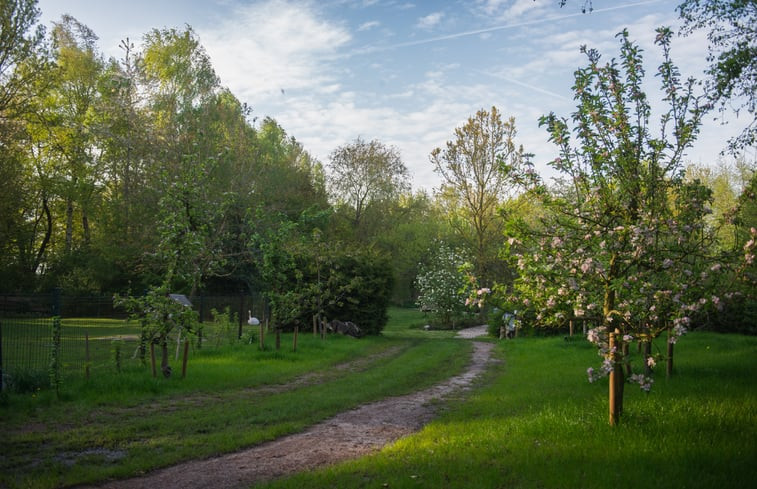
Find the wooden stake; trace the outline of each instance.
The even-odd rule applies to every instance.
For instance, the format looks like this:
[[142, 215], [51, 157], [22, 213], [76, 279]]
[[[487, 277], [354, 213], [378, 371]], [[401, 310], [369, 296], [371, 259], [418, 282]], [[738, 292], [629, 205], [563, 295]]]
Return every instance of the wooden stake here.
[[88, 332], [85, 332], [85, 377], [88, 381], [90, 377], [90, 358], [89, 339]]
[[[619, 401], [618, 396], [619, 392], [617, 384], [622, 376], [622, 371], [616, 364], [617, 355], [614, 353], [610, 353], [613, 363], [613, 367], [609, 375], [609, 425], [614, 426], [618, 425], [620, 415], [619, 408]], [[609, 333], [609, 347], [611, 351], [616, 345], [616, 338], [615, 333]]]
[[189, 345], [189, 341], [185, 340], [184, 344], [184, 348], [182, 366], [182, 379], [186, 377], [187, 362], [188, 358]]
[[155, 353], [154, 343], [152, 341], [150, 344], [150, 352], [151, 362], [152, 374], [155, 379], [157, 376], [156, 366]]
[[295, 326], [294, 330], [293, 343], [293, 351], [296, 352], [297, 350], [298, 330], [299, 330], [298, 326]]

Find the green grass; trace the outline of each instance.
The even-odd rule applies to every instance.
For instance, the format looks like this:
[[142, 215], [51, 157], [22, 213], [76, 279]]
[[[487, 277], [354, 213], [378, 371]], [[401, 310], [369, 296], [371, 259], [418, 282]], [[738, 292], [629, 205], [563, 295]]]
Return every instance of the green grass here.
[[757, 337], [695, 333], [686, 336], [677, 346], [675, 375], [669, 380], [659, 373], [651, 394], [646, 394], [633, 385], [626, 385], [625, 410], [620, 426], [609, 428], [606, 402], [607, 382], [592, 385], [586, 381], [585, 369], [597, 361], [595, 350], [585, 342], [566, 342], [560, 338], [533, 338], [499, 343], [499, 353], [505, 360], [490, 373], [489, 384], [463, 402], [455, 403], [445, 414], [416, 435], [404, 439], [370, 457], [262, 485], [267, 488], [369, 488], [380, 487], [403, 488], [684, 488], [753, 487], [757, 472]]
[[[131, 476], [174, 463], [234, 451], [299, 430], [355, 406], [392, 395], [399, 395], [426, 387], [462, 370], [468, 359], [469, 343], [445, 339], [426, 341], [397, 334], [357, 340], [337, 335], [322, 340], [307, 333], [300, 335], [297, 352], [291, 352], [292, 335], [282, 335], [282, 350], [273, 350], [273, 334], [267, 340], [267, 349], [261, 352], [256, 345], [236, 345], [197, 351], [191, 353], [187, 378], [153, 379], [147, 367], [131, 365], [119, 374], [93, 376], [89, 381], [72, 379], [64, 383], [60, 401], [49, 390], [7, 397], [0, 407], [0, 487], [57, 487]], [[308, 380], [287, 384], [306, 375]]]
[[[669, 380], [659, 371], [652, 392], [646, 395], [634, 385], [626, 385], [625, 408], [620, 427], [607, 426], [607, 382], [587, 383], [585, 369], [598, 363], [595, 349], [586, 342], [549, 338], [521, 338], [497, 343], [496, 354], [502, 361], [491, 368], [481, 386], [461, 400], [451, 401], [441, 416], [416, 435], [410, 436], [369, 457], [261, 485], [272, 488], [416, 488], [681, 488], [751, 487], [757, 476], [757, 338], [692, 332], [677, 345], [675, 375]], [[49, 390], [7, 397], [0, 406], [0, 487], [56, 487], [130, 476], [178, 462], [237, 450], [296, 431], [356, 405], [422, 388], [460, 371], [468, 359], [469, 343], [451, 339], [453, 331], [422, 331], [423, 314], [415, 310], [392, 309], [384, 336], [357, 340], [336, 335], [324, 341], [301, 333], [298, 352], [291, 352], [291, 335], [283, 335], [281, 351], [274, 351], [272, 334], [267, 339], [268, 350], [260, 351], [256, 345], [233, 345], [191, 352], [187, 378], [152, 379], [147, 368], [132, 364], [120, 374], [94, 376], [90, 381], [67, 380], [60, 401]], [[308, 373], [310, 381], [288, 384]], [[334, 368], [349, 362], [350, 368]]]

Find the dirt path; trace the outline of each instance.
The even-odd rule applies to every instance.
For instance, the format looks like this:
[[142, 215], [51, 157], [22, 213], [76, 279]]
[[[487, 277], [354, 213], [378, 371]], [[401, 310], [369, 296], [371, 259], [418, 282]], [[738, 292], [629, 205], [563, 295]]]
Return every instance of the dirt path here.
[[390, 398], [345, 412], [314, 426], [303, 432], [291, 435], [242, 451], [210, 459], [188, 462], [156, 471], [142, 477], [111, 482], [97, 487], [111, 489], [137, 489], [146, 487], [187, 489], [212, 487], [217, 489], [249, 487], [253, 483], [323, 466], [377, 451], [387, 444], [416, 431], [430, 421], [434, 414], [434, 408], [428, 402], [469, 387], [491, 360], [492, 343], [473, 342], [474, 348], [471, 362], [466, 371], [428, 389], [403, 396]]

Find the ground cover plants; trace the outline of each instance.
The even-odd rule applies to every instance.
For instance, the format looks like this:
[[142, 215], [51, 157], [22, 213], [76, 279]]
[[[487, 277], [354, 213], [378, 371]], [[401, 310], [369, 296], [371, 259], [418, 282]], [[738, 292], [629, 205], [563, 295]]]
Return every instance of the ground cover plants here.
[[566, 342], [562, 337], [517, 339], [498, 343], [503, 362], [493, 367], [486, 385], [467, 399], [452, 403], [442, 416], [415, 435], [404, 439], [373, 456], [258, 486], [272, 489], [308, 487], [475, 488], [625, 488], [648, 487], [670, 488], [693, 487], [702, 488], [749, 487], [757, 477], [757, 380], [757, 338], [696, 332], [686, 336], [681, 345], [674, 375], [669, 380], [660, 375], [649, 394], [637, 389], [627, 389], [623, 424], [613, 427], [606, 425], [607, 378], [601, 386], [586, 382], [585, 365], [596, 354], [591, 344], [581, 339]]
[[[157, 467], [236, 450], [290, 433], [359, 404], [423, 388], [458, 372], [464, 366], [470, 346], [465, 343], [441, 338], [431, 341], [389, 335], [359, 339], [331, 335], [325, 340], [302, 333], [296, 353], [286, 348], [275, 350], [270, 337], [263, 352], [254, 344], [237, 344], [193, 352], [187, 378], [152, 378], [148, 367], [130, 366], [111, 376], [93, 376], [89, 381], [72, 379], [63, 384], [60, 399], [48, 390], [7, 397], [0, 408], [3, 449], [0, 455], [0, 487], [55, 487], [139, 474]], [[292, 343], [285, 333], [282, 345]]]

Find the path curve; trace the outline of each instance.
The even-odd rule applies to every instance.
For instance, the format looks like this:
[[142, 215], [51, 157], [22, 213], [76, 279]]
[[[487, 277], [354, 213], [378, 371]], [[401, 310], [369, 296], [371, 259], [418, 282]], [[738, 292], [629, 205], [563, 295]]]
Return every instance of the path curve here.
[[434, 408], [428, 402], [470, 387], [474, 379], [481, 375], [492, 360], [493, 343], [474, 341], [472, 360], [466, 371], [428, 389], [403, 396], [389, 398], [344, 412], [313, 426], [306, 431], [294, 434], [241, 451], [209, 459], [190, 461], [155, 471], [141, 477], [109, 482], [95, 487], [106, 489], [137, 489], [146, 487], [197, 489], [212, 487], [219, 489], [248, 487], [254, 483], [324, 466], [377, 451], [386, 445], [418, 430], [430, 421], [434, 414]]

